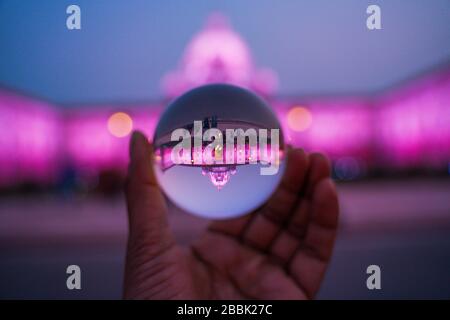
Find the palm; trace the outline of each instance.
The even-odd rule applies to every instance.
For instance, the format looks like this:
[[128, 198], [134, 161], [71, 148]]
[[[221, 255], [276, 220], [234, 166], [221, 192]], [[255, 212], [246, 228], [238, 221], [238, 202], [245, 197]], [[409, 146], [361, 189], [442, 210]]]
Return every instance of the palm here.
[[270, 200], [257, 211], [240, 218], [213, 222], [197, 242], [189, 248], [183, 248], [176, 244], [167, 223], [167, 207], [154, 178], [151, 166], [147, 164], [151, 149], [138, 137], [132, 148], [132, 158], [127, 194], [130, 222], [130, 230], [125, 277], [125, 298], [157, 299], [302, 299], [314, 297], [319, 288], [332, 251], [337, 223], [338, 208], [336, 194], [329, 178], [329, 165], [321, 155], [307, 155], [298, 149], [289, 152], [287, 169], [280, 186]]
[[295, 279], [287, 273], [285, 264], [277, 261], [269, 254], [254, 248], [242, 242], [237, 238], [219, 234], [213, 231], [207, 231], [196, 247], [192, 248], [194, 260], [198, 267], [205, 270], [206, 277], [201, 276], [209, 286], [208, 291], [203, 291], [204, 295], [198, 298], [217, 299], [280, 299], [284, 298], [291, 299], [303, 299], [307, 297], [306, 293], [296, 284]]

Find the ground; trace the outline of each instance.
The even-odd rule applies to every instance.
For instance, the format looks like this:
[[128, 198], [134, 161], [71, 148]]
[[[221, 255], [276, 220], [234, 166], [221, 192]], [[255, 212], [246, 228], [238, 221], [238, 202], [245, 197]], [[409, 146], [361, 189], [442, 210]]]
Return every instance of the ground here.
[[[450, 180], [415, 180], [411, 181], [388, 181], [351, 183], [338, 186], [341, 202], [342, 218], [335, 253], [318, 297], [323, 299], [380, 298], [450, 298]], [[69, 200], [50, 196], [2, 197], [0, 203], [0, 298], [121, 298], [126, 235], [126, 213], [123, 198], [75, 197]], [[178, 240], [183, 243], [191, 242], [208, 222], [172, 208], [170, 220]], [[69, 291], [66, 287], [66, 267], [72, 264], [80, 265], [82, 272], [82, 290]], [[382, 273], [382, 290], [369, 291], [366, 287], [366, 267], [372, 264], [380, 265]]]

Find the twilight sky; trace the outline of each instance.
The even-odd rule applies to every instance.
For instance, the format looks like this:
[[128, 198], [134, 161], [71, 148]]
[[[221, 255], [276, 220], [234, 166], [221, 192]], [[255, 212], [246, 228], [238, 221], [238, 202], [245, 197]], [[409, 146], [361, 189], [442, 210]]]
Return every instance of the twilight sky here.
[[[66, 104], [145, 101], [161, 99], [160, 79], [166, 71], [174, 69], [188, 40], [202, 28], [210, 12], [219, 11], [228, 16], [235, 30], [241, 34], [252, 50], [256, 65], [270, 67], [278, 73], [280, 84], [279, 95], [368, 93], [377, 91], [448, 61], [450, 57], [450, 1], [446, 0], [304, 0], [244, 0], [191, 0], [151, 1], [87, 0], [55, 1], [0, 0], [0, 84], [44, 97], [56, 103]], [[366, 28], [366, 9], [369, 4], [378, 4], [382, 11], [382, 30], [370, 31]], [[82, 13], [82, 30], [70, 31], [66, 28], [66, 7], [71, 4], [80, 5]]]

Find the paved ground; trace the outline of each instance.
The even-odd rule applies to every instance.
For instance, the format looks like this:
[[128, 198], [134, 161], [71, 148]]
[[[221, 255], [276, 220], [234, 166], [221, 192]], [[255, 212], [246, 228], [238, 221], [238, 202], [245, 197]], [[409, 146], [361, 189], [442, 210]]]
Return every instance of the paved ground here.
[[[406, 182], [379, 182], [339, 185], [342, 211], [342, 222], [335, 253], [319, 298], [450, 298], [450, 181], [410, 181]], [[52, 197], [38, 198], [0, 198], [0, 298], [120, 298], [121, 291], [126, 232], [126, 218], [123, 198], [112, 199], [84, 198], [65, 200]], [[208, 222], [182, 213], [174, 209], [170, 217], [173, 228], [180, 242], [189, 243]], [[79, 264], [83, 273], [81, 291], [68, 291], [65, 286], [65, 268], [70, 264]], [[368, 291], [365, 286], [365, 268], [371, 264], [379, 264], [382, 270], [382, 291]]]

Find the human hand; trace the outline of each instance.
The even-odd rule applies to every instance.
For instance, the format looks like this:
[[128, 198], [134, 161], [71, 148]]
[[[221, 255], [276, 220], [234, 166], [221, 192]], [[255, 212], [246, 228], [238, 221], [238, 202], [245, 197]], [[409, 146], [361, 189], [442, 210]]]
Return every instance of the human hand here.
[[152, 147], [144, 135], [134, 132], [130, 147], [130, 164], [126, 190], [129, 224], [129, 231], [124, 284], [124, 298], [131, 299], [301, 299], [314, 298], [320, 286], [332, 253], [338, 221], [338, 200], [334, 184], [330, 178], [330, 166], [327, 159], [319, 154], [308, 154], [298, 149], [289, 149], [287, 156], [287, 167], [280, 185], [271, 198], [259, 209], [247, 215], [237, 218], [212, 222], [198, 241], [188, 248], [184, 248], [177, 244], [167, 222], [168, 208], [153, 171], [152, 158]]

